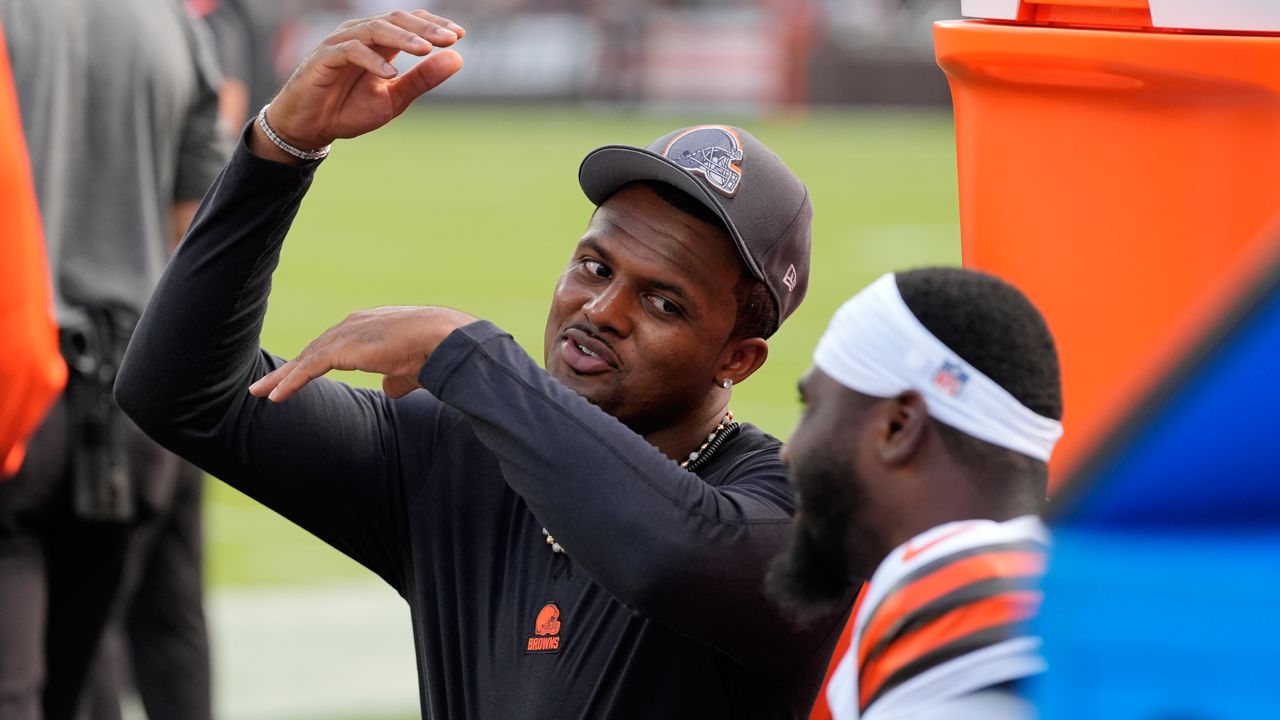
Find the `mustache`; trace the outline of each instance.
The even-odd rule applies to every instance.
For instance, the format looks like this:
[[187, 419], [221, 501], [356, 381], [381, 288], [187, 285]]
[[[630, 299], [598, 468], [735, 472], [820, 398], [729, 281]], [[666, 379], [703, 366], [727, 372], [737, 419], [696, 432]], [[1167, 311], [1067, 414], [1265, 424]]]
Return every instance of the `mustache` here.
[[610, 341], [599, 333], [597, 329], [588, 323], [580, 322], [576, 322], [562, 328], [561, 335], [563, 335], [569, 330], [576, 330], [603, 344], [611, 351], [617, 352]]

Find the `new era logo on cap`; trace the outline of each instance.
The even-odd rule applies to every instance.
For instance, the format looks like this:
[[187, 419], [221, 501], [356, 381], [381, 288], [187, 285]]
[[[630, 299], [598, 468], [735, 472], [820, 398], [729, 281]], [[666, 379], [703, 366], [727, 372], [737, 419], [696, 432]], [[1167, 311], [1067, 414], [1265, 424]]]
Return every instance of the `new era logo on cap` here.
[[715, 190], [729, 197], [735, 195], [742, 178], [741, 162], [744, 156], [741, 142], [731, 129], [720, 126], [702, 126], [688, 129], [674, 138], [662, 154], [693, 174], [702, 176]]

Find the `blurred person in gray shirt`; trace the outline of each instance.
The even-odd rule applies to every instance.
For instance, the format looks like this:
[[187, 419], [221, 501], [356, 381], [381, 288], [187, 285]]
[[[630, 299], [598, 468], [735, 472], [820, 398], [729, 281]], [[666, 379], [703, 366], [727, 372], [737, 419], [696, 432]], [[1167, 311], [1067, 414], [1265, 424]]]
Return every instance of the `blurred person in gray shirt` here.
[[[10, 51], [46, 239], [63, 348], [71, 373], [67, 390], [33, 438], [24, 464], [13, 479], [0, 485], [0, 714], [6, 720], [75, 717], [104, 628], [113, 614], [130, 625], [130, 637], [148, 651], [136, 654], [139, 686], [151, 717], [209, 717], [208, 652], [201, 601], [200, 474], [147, 439], [116, 408], [109, 393], [119, 357], [168, 257], [225, 157], [225, 143], [217, 127], [216, 65], [179, 1], [0, 0], [0, 14]], [[163, 602], [132, 604], [135, 589]], [[144, 571], [152, 562], [165, 565], [160, 573]]]

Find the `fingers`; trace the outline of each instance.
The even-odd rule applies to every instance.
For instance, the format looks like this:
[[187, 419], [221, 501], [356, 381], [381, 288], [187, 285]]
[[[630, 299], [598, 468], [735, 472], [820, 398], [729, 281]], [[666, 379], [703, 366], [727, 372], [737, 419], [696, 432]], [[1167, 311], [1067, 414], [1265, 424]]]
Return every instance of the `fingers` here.
[[328, 37], [316, 51], [320, 81], [319, 85], [324, 86], [334, 83], [344, 83], [344, 73], [351, 65], [385, 79], [394, 77], [396, 70], [388, 63], [401, 51], [420, 56], [430, 53], [434, 47], [432, 43], [419, 35], [382, 20], [371, 20], [341, 30]]
[[424, 55], [430, 52], [434, 46], [430, 39], [417, 33], [398, 26], [386, 20], [373, 20], [350, 29], [349, 34], [366, 45], [409, 52], [416, 55]]
[[312, 380], [334, 369], [355, 369], [347, 364], [336, 360], [342, 353], [342, 327], [351, 320], [350, 315], [347, 320], [331, 328], [311, 342], [299, 355], [250, 385], [249, 392], [256, 397], [266, 397], [276, 403], [285, 401]]
[[383, 78], [393, 78], [398, 71], [388, 62], [389, 57], [376, 51], [361, 41], [352, 39], [333, 46], [320, 57], [321, 66], [337, 70], [349, 65], [353, 65]]
[[[427, 55], [436, 47], [446, 47], [455, 43], [466, 31], [451, 21], [420, 10], [413, 13], [396, 11], [369, 19], [348, 21], [325, 40], [318, 57], [321, 66], [330, 70], [340, 70], [347, 66], [354, 66], [386, 79], [395, 77], [397, 70], [389, 63], [401, 51], [420, 56]], [[421, 88], [414, 97], [437, 85], [458, 69], [454, 68], [441, 76], [425, 82], [416, 79], [412, 86]]]
[[256, 397], [265, 397], [277, 403], [286, 401], [313, 380], [332, 370], [356, 370], [385, 375], [384, 388], [389, 396], [398, 398], [419, 387], [417, 377], [422, 365], [443, 339], [457, 327], [475, 321], [471, 316], [453, 310], [425, 307], [386, 307], [355, 312], [319, 336], [296, 357], [270, 372], [249, 387], [249, 392]]
[[304, 350], [304, 354], [286, 363], [251, 385], [248, 390], [254, 397], [266, 397], [273, 402], [279, 403], [286, 401], [312, 380], [322, 376], [331, 370], [349, 368], [337, 368], [324, 353], [308, 356]]
[[387, 21], [394, 25], [416, 34], [438, 47], [446, 47], [453, 44], [465, 34], [462, 28], [448, 20], [420, 10], [412, 13], [398, 11], [390, 13], [387, 17]]
[[398, 399], [417, 389], [421, 386], [417, 383], [415, 378], [409, 378], [394, 376], [384, 376], [382, 386], [385, 394], [392, 399]]
[[278, 403], [286, 401], [312, 380], [322, 376], [335, 367], [330, 363], [312, 358], [297, 363], [292, 368], [268, 394], [267, 398], [273, 402]]
[[[455, 55], [432, 60], [435, 48], [452, 45], [466, 32], [454, 22], [421, 10], [413, 12], [398, 11], [344, 23], [309, 54], [272, 102], [270, 121], [277, 134], [296, 147], [315, 149], [326, 146], [338, 138], [354, 137], [381, 127], [402, 112], [414, 99], [444, 81], [461, 67], [461, 59]], [[403, 72], [409, 79], [401, 85], [396, 79], [401, 73], [390, 62], [401, 52], [428, 58], [427, 65]]]
[[340, 70], [349, 65], [360, 68], [384, 79], [394, 77], [397, 71], [389, 63], [400, 51], [420, 56], [427, 55], [436, 47], [444, 47], [454, 44], [466, 31], [451, 21], [423, 11], [414, 12], [394, 11], [386, 14], [365, 19], [345, 22], [323, 42], [317, 56], [321, 66], [330, 70]]
[[[407, 29], [412, 29], [416, 27], [427, 29], [432, 32], [439, 31], [450, 31], [456, 38], [466, 36], [467, 31], [459, 24], [450, 19], [422, 10], [415, 10], [411, 13], [407, 13], [402, 10], [392, 10], [392, 12], [375, 15], [371, 18], [360, 18], [349, 20], [337, 26], [339, 30], [356, 27], [375, 19], [386, 19], [393, 23], [400, 24]], [[418, 24], [406, 19], [407, 14], [424, 24]], [[429, 33], [423, 32], [422, 36], [426, 37]]]
[[287, 363], [270, 372], [249, 386], [249, 393], [255, 397], [266, 397], [292, 369], [291, 363]]
[[389, 90], [395, 115], [399, 114], [420, 96], [441, 84], [459, 70], [463, 64], [462, 58], [457, 52], [449, 50], [434, 54], [421, 61], [389, 86]]
[[444, 47], [454, 44], [465, 31], [452, 22], [422, 11], [414, 13], [396, 11], [386, 14], [344, 24], [324, 42], [334, 46], [355, 40], [373, 48], [384, 55], [400, 51], [409, 52], [416, 55], [425, 55], [435, 47]]
[[465, 36], [466, 32], [464, 28], [450, 20], [441, 16], [435, 15], [424, 10], [418, 10], [411, 13], [412, 15], [453, 32], [459, 39]]

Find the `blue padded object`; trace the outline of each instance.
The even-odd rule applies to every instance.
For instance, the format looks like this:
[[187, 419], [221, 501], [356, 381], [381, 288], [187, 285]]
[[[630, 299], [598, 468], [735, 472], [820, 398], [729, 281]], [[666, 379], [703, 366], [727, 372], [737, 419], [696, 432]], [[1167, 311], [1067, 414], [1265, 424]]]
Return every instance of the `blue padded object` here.
[[1280, 593], [1280, 529], [1236, 534], [1228, 533], [1137, 532], [1090, 528], [1056, 529], [1050, 569], [1044, 580], [1045, 603], [1037, 621], [1050, 671], [1029, 686], [1044, 720], [1123, 718], [1145, 720], [1251, 720], [1280, 717], [1280, 614], [1275, 610]]
[[1280, 265], [1278, 261], [1203, 341], [1060, 490], [1050, 514], [1054, 543], [1044, 584], [1045, 603], [1037, 621], [1050, 671], [1028, 686], [1043, 719], [1227, 720], [1280, 717], [1280, 478]]
[[1110, 445], [1068, 483], [1062, 496], [1066, 498], [1053, 514], [1058, 521], [1078, 525], [1126, 527], [1207, 527], [1274, 526], [1280, 523], [1280, 272], [1271, 273], [1226, 331], [1175, 373]]

